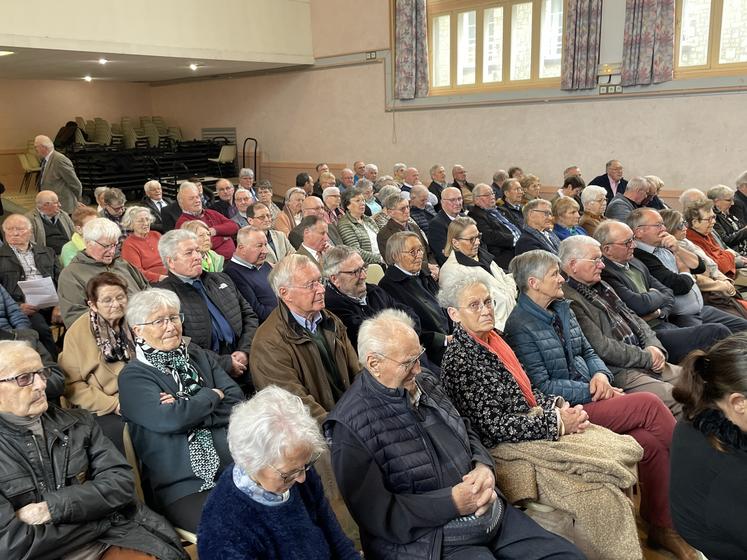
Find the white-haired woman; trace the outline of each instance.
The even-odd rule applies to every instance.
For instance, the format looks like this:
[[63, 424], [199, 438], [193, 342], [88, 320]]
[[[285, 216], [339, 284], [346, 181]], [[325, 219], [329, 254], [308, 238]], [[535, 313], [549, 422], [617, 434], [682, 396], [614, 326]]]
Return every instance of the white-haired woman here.
[[581, 193], [580, 195], [584, 211], [580, 219], [579, 224], [588, 234], [592, 237], [598, 225], [605, 219], [604, 214], [607, 205], [606, 190], [598, 185], [588, 185]]
[[183, 223], [180, 228], [193, 233], [197, 236], [199, 246], [198, 248], [202, 256], [202, 269], [208, 272], [222, 272], [225, 260], [223, 256], [214, 251], [211, 247], [211, 238], [209, 226], [201, 220], [196, 219]]
[[714, 211], [716, 218], [714, 229], [724, 243], [730, 248], [743, 255], [747, 255], [747, 225], [742, 222], [739, 218], [731, 214], [731, 208], [734, 204], [735, 190], [725, 185], [717, 185], [708, 190], [707, 195], [709, 199], [713, 201]]
[[306, 197], [306, 193], [302, 188], [296, 187], [291, 187], [286, 193], [284, 199], [284, 206], [282, 212], [276, 217], [274, 229], [283, 232], [287, 237], [291, 230], [301, 223], [302, 216], [302, 207], [303, 201]]
[[157, 506], [175, 526], [195, 532], [203, 506], [220, 473], [231, 461], [226, 436], [227, 425], [232, 407], [243, 399], [242, 391], [209, 353], [182, 338], [182, 316], [178, 297], [171, 291], [153, 288], [131, 296], [127, 309], [126, 318], [134, 333], [136, 359], [129, 362], [119, 375], [119, 397], [121, 414], [128, 424], [135, 449], [143, 467], [144, 478], [148, 481]]
[[224, 471], [203, 510], [198, 536], [198, 550], [201, 560], [246, 559], [279, 559], [292, 558], [315, 559], [351, 559], [360, 558], [352, 543], [344, 534], [324, 494], [322, 483], [313, 466], [327, 449], [317, 424], [300, 398], [276, 386], [269, 386], [259, 392], [250, 400], [235, 407], [231, 415], [228, 432], [228, 444], [235, 464]]
[[149, 228], [155, 219], [150, 209], [140, 206], [133, 206], [126, 211], [122, 220], [122, 226], [132, 233], [122, 242], [121, 257], [138, 269], [149, 282], [154, 283], [164, 279], [167, 273], [158, 251], [158, 242], [161, 236], [159, 232], [153, 231]]

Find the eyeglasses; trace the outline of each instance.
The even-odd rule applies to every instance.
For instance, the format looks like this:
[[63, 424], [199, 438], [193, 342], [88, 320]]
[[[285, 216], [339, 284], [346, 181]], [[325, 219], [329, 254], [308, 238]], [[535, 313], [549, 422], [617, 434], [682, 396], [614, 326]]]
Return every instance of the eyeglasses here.
[[321, 456], [321, 453], [317, 453], [311, 460], [302, 467], [288, 473], [284, 473], [272, 465], [269, 465], [272, 469], [276, 471], [279, 475], [284, 484], [288, 484], [290, 482], [295, 480], [305, 472], [309, 471], [313, 466], [317, 462]]
[[698, 221], [705, 222], [712, 222], [716, 221], [716, 217], [715, 215], [711, 215], [711, 216], [703, 218], [698, 218]]
[[529, 211], [540, 213], [542, 213], [546, 218], [550, 216], [553, 213], [549, 210], [545, 210], [533, 209]]
[[293, 285], [289, 287], [307, 290], [311, 291], [315, 291], [320, 288], [325, 288], [320, 278], [319, 280], [314, 280], [302, 285]]
[[258, 215], [254, 214], [253, 219], [258, 220], [263, 220], [261, 221], [268, 220], [272, 217], [271, 216], [268, 212], [268, 214]]
[[424, 347], [421, 347], [419, 352], [417, 356], [407, 360], [403, 362], [400, 362], [380, 353], [379, 356], [383, 358], [391, 361], [397, 364], [405, 372], [409, 372], [419, 361], [421, 357], [426, 351]]
[[117, 296], [113, 298], [109, 297], [101, 299], [96, 302], [98, 305], [102, 305], [112, 307], [117, 304], [122, 305], [126, 304], [128, 300], [128, 296], [126, 294], [122, 294]]
[[408, 206], [398, 207], [400, 208], [395, 208], [391, 209], [394, 211], [401, 212], [409, 212], [410, 210], [409, 204]]
[[495, 310], [494, 309], [494, 300], [489, 297], [484, 300], [472, 302], [466, 306], [458, 307], [458, 309], [466, 309], [472, 313], [476, 314], [482, 312], [486, 308], [491, 311]]
[[368, 265], [364, 265], [360, 267], [351, 271], [344, 271], [340, 270], [338, 274], [347, 274], [358, 277], [365, 273], [367, 273], [368, 267]]
[[14, 381], [20, 387], [25, 387], [33, 384], [35, 376], [39, 376], [42, 380], [46, 381], [49, 376], [48, 370], [44, 368], [39, 370], [30, 372], [23, 373], [9, 378], [0, 379], [0, 382], [10, 382]]
[[169, 316], [161, 318], [148, 322], [140, 323], [136, 325], [141, 326], [153, 326], [159, 329], [165, 329], [168, 323], [175, 325], [182, 324], [184, 320], [184, 316], [183, 312], [178, 314]]
[[587, 258], [582, 258], [576, 259], [579, 261], [592, 262], [596, 266], [602, 265], [603, 263], [603, 259], [602, 257], [598, 257], [593, 259]]
[[418, 247], [420, 248], [413, 249], [409, 251], [403, 251], [404, 254], [408, 254], [412, 257], [415, 258], [423, 255], [425, 251], [422, 247]]
[[95, 243], [101, 247], [104, 251], [108, 251], [116, 248], [118, 243], [107, 244], [103, 244], [98, 241], [99, 240], [94, 240]]
[[660, 229], [665, 227], [664, 223], [662, 222], [657, 222], [659, 223], [651, 224], [641, 224], [637, 227], [654, 227]]
[[481, 240], [482, 239], [482, 235], [483, 234], [479, 233], [475, 236], [467, 238], [463, 237], [457, 237], [456, 239], [461, 241], [465, 241], [472, 245]]
[[687, 225], [687, 222], [685, 221], [681, 221], [681, 222], [675, 225], [675, 229], [686, 229]]
[[623, 245], [629, 248], [633, 246], [636, 240], [632, 237], [624, 241], [618, 242], [610, 242], [605, 245]]
[[442, 198], [442, 202], [461, 202], [463, 201], [463, 197], [458, 197], [454, 198]]
[[109, 209], [114, 212], [118, 212], [122, 211], [125, 207], [124, 205], [120, 206], [108, 206]]
[[44, 206], [59, 206], [62, 204], [58, 201], [48, 201], [41, 204]]

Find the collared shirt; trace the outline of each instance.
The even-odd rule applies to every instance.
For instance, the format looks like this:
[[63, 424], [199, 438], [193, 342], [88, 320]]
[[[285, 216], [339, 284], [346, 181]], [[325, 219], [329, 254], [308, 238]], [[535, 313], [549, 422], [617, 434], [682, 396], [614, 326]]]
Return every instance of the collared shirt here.
[[298, 314], [289, 309], [290, 313], [299, 325], [308, 330], [312, 333], [316, 332], [318, 325], [321, 322], [322, 318], [321, 312], [316, 312], [316, 314], [309, 320], [305, 317]]
[[319, 262], [319, 253], [315, 250], [309, 247], [302, 243], [302, 245], [316, 261]]
[[149, 199], [156, 207], [159, 211], [163, 209], [168, 204], [161, 198], [160, 200], [156, 200], [149, 197]]
[[54, 216], [49, 216], [41, 212], [39, 212], [39, 214], [43, 220], [44, 220], [51, 224], [56, 225], [59, 219], [58, 214]]
[[614, 181], [608, 174], [607, 177], [609, 181], [611, 190], [614, 196], [617, 192], [619, 181]]
[[290, 496], [290, 490], [286, 490], [283, 494], [278, 494], [267, 490], [263, 488], [257, 483], [238, 465], [234, 465], [232, 473], [232, 479], [236, 488], [256, 502], [268, 506], [272, 507], [280, 505], [286, 502]]
[[243, 266], [251, 270], [258, 269], [259, 267], [241, 258], [236, 255], [234, 255], [231, 259], [231, 261], [241, 266]]
[[397, 264], [395, 262], [394, 266], [408, 276], [409, 276], [413, 277], [418, 276], [419, 273], [415, 273], [415, 274], [409, 272], [401, 267]]
[[31, 243], [26, 251], [21, 251], [12, 246], [11, 248], [18, 259], [24, 271], [26, 281], [27, 280], [33, 280], [42, 278], [43, 276], [39, 271], [35, 263], [34, 256]]

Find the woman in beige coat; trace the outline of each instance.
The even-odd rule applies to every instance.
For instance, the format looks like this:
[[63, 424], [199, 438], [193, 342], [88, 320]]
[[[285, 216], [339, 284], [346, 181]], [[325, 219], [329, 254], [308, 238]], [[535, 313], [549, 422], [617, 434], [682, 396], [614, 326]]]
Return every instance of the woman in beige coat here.
[[105, 434], [121, 449], [123, 424], [120, 414], [118, 380], [119, 373], [127, 362], [134, 357], [134, 344], [132, 334], [124, 318], [128, 299], [126, 282], [117, 274], [104, 272], [92, 278], [85, 287], [89, 312], [78, 318], [66, 333], [63, 351], [59, 358], [59, 363], [65, 374], [65, 397], [73, 406], [83, 408], [93, 413]]

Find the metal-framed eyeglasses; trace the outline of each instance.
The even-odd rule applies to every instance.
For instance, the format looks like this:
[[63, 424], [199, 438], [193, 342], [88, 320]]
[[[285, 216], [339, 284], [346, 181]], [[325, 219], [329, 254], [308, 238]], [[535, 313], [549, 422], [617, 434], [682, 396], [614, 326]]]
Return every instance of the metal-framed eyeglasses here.
[[398, 361], [383, 354], [377, 354], [382, 358], [386, 359], [395, 363], [405, 372], [409, 372], [419, 361], [422, 355], [425, 353], [426, 349], [423, 347], [421, 347], [418, 355], [414, 357], [403, 362]]
[[321, 457], [321, 453], [317, 453], [310, 461], [305, 464], [300, 468], [295, 470], [288, 473], [284, 473], [274, 466], [270, 464], [269, 466], [278, 473], [280, 477], [284, 484], [288, 484], [290, 482], [295, 480], [304, 473], [310, 470], [313, 466], [319, 459]]
[[178, 314], [172, 315], [165, 317], [159, 318], [149, 322], [139, 323], [138, 322], [137, 326], [152, 326], [159, 329], [165, 329], [168, 323], [175, 325], [183, 323], [184, 319], [184, 313], [180, 313]]

